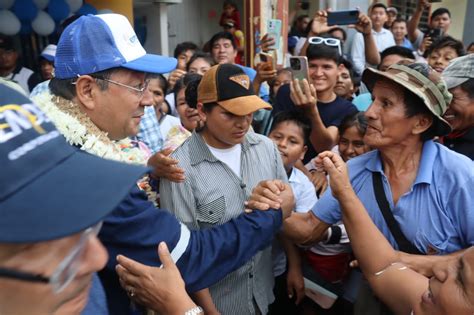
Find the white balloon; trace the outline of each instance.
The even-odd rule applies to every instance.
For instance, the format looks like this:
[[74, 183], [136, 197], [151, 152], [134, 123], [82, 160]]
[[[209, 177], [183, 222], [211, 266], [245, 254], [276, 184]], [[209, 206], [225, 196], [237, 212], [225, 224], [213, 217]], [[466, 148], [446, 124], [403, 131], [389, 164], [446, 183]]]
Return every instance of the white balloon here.
[[115, 13], [110, 9], [100, 9], [102, 10], [98, 10], [97, 13], [98, 14], [106, 14]]
[[14, 4], [15, 0], [0, 0], [0, 9], [8, 9]]
[[53, 19], [45, 12], [43, 11], [39, 11], [37, 16], [32, 22], [32, 28], [34, 32], [42, 36], [47, 36], [54, 32], [55, 28], [55, 23]]
[[83, 4], [83, 0], [66, 0], [70, 8], [70, 10], [73, 14], [74, 13], [79, 10], [82, 6]]
[[21, 23], [19, 20], [11, 11], [7, 10], [0, 10], [0, 33], [10, 36], [16, 35], [20, 30], [21, 28]]
[[43, 10], [48, 6], [49, 0], [33, 0], [33, 1], [39, 10]]

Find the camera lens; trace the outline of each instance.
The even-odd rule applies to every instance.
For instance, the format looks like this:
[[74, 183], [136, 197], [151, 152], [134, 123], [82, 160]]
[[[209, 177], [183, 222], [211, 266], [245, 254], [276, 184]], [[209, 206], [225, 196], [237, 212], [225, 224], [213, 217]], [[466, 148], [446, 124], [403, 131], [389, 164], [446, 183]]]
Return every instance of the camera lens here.
[[299, 59], [290, 59], [290, 65], [293, 70], [300, 70], [301, 68], [301, 64]]

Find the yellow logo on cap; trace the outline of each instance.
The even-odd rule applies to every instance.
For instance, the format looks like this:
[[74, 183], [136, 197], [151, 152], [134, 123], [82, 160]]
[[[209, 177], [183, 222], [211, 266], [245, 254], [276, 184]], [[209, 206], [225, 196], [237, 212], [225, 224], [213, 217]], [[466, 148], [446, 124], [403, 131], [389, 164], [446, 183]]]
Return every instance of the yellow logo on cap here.
[[250, 80], [248, 76], [246, 75], [238, 75], [230, 77], [229, 78], [230, 80], [240, 85], [246, 89], [248, 90], [250, 86]]
[[[8, 104], [0, 107], [0, 118], [6, 122], [0, 124], [0, 143], [4, 142], [13, 136], [21, 133], [21, 129], [27, 130], [32, 127], [39, 133], [44, 134], [45, 130], [42, 128], [38, 122], [38, 117], [26, 109], [19, 105], [12, 104]], [[12, 129], [13, 134], [8, 133], [7, 135], [3, 132], [7, 129]], [[20, 114], [20, 115], [12, 113], [8, 112], [16, 112]], [[2, 134], [5, 138], [3, 140]]]

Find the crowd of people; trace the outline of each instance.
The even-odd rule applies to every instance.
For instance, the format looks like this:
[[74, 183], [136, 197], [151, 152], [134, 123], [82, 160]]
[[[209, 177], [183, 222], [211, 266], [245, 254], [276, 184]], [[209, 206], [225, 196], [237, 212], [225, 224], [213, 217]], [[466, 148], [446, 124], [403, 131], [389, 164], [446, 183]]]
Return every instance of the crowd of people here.
[[[474, 220], [472, 186], [474, 182], [474, 54], [449, 32], [452, 17], [447, 7], [432, 11], [425, 33], [418, 28], [423, 12], [430, 9], [430, 1], [420, 0], [411, 19], [403, 20], [395, 8], [375, 2], [366, 14], [360, 11], [353, 38], [341, 26], [327, 26], [328, 11], [320, 11], [312, 18], [292, 12], [293, 24], [288, 35], [288, 49], [281, 67], [260, 59], [254, 67], [245, 63], [240, 15], [234, 2], [225, 1], [219, 23], [224, 30], [213, 35], [202, 48], [190, 41], [176, 45], [173, 58], [146, 53], [126, 17], [114, 13], [73, 17], [67, 20], [57, 45], [47, 45], [38, 60], [39, 73], [22, 67], [13, 38], [0, 36], [0, 183], [0, 314], [145, 314], [152, 311], [164, 314], [473, 314]], [[308, 64], [308, 78], [297, 79], [288, 64], [289, 56], [305, 56]], [[260, 40], [259, 50], [271, 55], [275, 40], [266, 34]]]

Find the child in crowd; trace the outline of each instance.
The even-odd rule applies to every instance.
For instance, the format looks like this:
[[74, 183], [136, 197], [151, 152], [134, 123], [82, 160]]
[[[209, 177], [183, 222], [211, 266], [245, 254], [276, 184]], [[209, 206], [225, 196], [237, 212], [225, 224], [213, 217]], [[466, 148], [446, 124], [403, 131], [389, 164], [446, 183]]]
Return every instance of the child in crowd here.
[[224, 28], [225, 23], [230, 20], [233, 21], [234, 25], [236, 29], [241, 29], [240, 18], [240, 14], [236, 5], [233, 1], [225, 1], [223, 5], [223, 11], [220, 18], [219, 25]]
[[[317, 200], [316, 193], [314, 187], [305, 174], [294, 166], [297, 162], [302, 160], [307, 150], [305, 139], [308, 139], [311, 127], [310, 122], [301, 112], [293, 110], [281, 112], [275, 116], [270, 133], [268, 137], [275, 143], [279, 151], [295, 197], [295, 211], [305, 212], [312, 208]], [[273, 268], [275, 279], [275, 285], [274, 289], [275, 301], [270, 307], [270, 314], [296, 314], [296, 306], [304, 296], [304, 287], [301, 269], [301, 263], [299, 249], [293, 244], [281, 236], [273, 244], [272, 255], [273, 253]], [[288, 263], [286, 263], [285, 255], [281, 247], [283, 247], [288, 258]]]
[[457, 40], [450, 36], [445, 36], [434, 42], [435, 43], [430, 44], [429, 48], [425, 51], [424, 56], [431, 67], [438, 72], [442, 73], [452, 59], [465, 55], [465, 51], [463, 43], [461, 41]]

